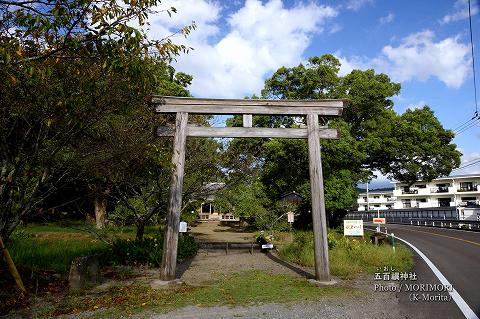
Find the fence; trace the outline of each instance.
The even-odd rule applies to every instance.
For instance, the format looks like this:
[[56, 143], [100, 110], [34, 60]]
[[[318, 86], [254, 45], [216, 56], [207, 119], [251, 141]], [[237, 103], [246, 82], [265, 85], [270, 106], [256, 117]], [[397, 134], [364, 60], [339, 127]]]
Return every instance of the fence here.
[[436, 207], [429, 209], [420, 209], [416, 208], [391, 210], [375, 212], [355, 211], [347, 214], [344, 219], [352, 219], [356, 220], [360, 219], [364, 221], [371, 221], [375, 217], [380, 217], [386, 219], [387, 224], [400, 224], [418, 226], [436, 227], [460, 229], [480, 231], [480, 221], [478, 218], [471, 220], [464, 220], [459, 218], [459, 213], [455, 207]]

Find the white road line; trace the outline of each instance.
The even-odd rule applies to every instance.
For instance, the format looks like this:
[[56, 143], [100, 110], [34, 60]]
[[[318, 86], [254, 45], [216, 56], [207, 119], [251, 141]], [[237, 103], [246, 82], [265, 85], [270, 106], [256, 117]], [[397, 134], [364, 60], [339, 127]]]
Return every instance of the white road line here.
[[[401, 240], [409, 246], [423, 259], [443, 285], [449, 285], [453, 287], [450, 283], [445, 277], [438, 269], [429, 259], [426, 255], [411, 243], [399, 237], [395, 236], [395, 238]], [[459, 294], [454, 287], [452, 292], [448, 291], [452, 298], [467, 319], [480, 319], [473, 311]], [[385, 234], [387, 233], [381, 232]]]

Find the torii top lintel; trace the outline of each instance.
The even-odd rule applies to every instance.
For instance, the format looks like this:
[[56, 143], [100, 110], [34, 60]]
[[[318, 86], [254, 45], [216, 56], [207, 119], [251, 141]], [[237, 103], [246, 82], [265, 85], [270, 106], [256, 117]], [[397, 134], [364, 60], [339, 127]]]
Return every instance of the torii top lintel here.
[[347, 100], [338, 99], [334, 100], [274, 100], [252, 99], [211, 99], [161, 96], [152, 96], [151, 100], [157, 113], [173, 113], [182, 112], [198, 114], [250, 114], [273, 115], [301, 115], [316, 114], [322, 116], [340, 116]]

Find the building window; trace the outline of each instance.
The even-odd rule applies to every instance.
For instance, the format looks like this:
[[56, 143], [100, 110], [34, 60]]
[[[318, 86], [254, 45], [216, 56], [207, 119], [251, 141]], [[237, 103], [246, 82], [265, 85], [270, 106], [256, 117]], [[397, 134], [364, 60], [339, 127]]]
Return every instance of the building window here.
[[381, 197], [377, 196], [373, 196], [374, 199], [379, 199]]
[[402, 199], [403, 208], [411, 208], [411, 200], [409, 199]]
[[416, 190], [411, 190], [409, 186], [403, 186], [405, 187], [401, 187], [403, 188], [402, 191], [403, 194], [417, 194], [418, 192], [418, 190], [414, 189]]
[[440, 207], [446, 207], [450, 206], [450, 204], [451, 198], [439, 198], [438, 201]]
[[467, 191], [476, 191], [477, 189], [477, 185], [474, 185], [473, 182], [461, 182], [458, 191], [464, 192]]
[[447, 193], [448, 191], [448, 187], [450, 187], [450, 184], [448, 183], [440, 183], [442, 184], [438, 184], [434, 185], [437, 187], [433, 188], [432, 189], [432, 193]]
[[420, 188], [426, 188], [426, 184], [419, 184], [415, 185], [415, 187]]
[[461, 197], [461, 201], [466, 204], [468, 205], [469, 204], [476, 204], [476, 197]]
[[214, 209], [212, 204], [210, 203], [204, 203], [202, 206], [202, 213], [214, 213]]

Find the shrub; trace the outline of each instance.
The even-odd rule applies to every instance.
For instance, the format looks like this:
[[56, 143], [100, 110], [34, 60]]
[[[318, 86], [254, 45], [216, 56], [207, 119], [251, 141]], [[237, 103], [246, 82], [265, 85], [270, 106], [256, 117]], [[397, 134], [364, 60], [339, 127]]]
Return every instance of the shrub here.
[[177, 254], [177, 259], [178, 261], [182, 261], [188, 258], [190, 258], [196, 255], [198, 250], [198, 246], [193, 237], [188, 235], [186, 236], [180, 236], [179, 238]]
[[123, 265], [140, 264], [152, 266], [157, 266], [160, 264], [162, 255], [162, 241], [156, 237], [145, 237], [142, 241], [126, 239], [118, 239], [114, 241], [105, 259], [105, 262], [117, 265]]
[[[119, 239], [114, 242], [111, 247], [105, 258], [106, 263], [118, 265], [136, 265], [138, 264], [156, 267], [160, 266], [163, 250], [163, 239], [160, 237], [145, 237], [142, 241], [126, 239]], [[196, 255], [198, 248], [192, 236], [180, 236], [178, 241], [177, 260], [182, 261]]]

